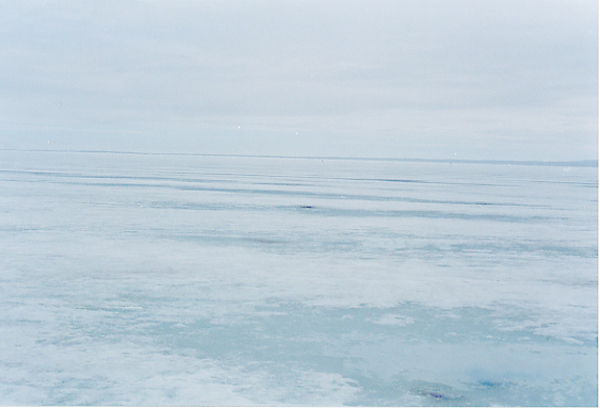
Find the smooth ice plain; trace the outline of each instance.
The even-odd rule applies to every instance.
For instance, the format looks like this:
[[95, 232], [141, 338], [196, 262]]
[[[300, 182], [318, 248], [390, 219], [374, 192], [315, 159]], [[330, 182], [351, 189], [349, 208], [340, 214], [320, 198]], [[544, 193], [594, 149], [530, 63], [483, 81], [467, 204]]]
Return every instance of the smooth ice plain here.
[[242, 157], [42, 151], [0, 151], [0, 405], [375, 405], [380, 406], [447, 405], [598, 406], [598, 167]]

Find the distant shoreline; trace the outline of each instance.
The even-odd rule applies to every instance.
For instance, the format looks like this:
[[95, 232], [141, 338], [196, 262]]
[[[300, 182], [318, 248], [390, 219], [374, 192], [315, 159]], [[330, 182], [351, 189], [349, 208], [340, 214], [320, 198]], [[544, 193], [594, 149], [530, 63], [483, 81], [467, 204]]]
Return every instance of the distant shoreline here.
[[383, 158], [361, 157], [315, 156], [266, 155], [248, 154], [250, 155], [240, 154], [196, 153], [170, 152], [151, 152], [129, 151], [96, 150], [74, 149], [0, 149], [2, 151], [38, 152], [53, 153], [71, 153], [104, 154], [139, 155], [156, 156], [181, 156], [246, 158], [279, 159], [316, 160], [379, 161], [418, 163], [461, 164], [480, 164], [503, 165], [546, 166], [571, 167], [598, 167], [599, 160], [548, 161], [520, 160], [488, 160], [466, 159], [435, 159], [413, 158]]

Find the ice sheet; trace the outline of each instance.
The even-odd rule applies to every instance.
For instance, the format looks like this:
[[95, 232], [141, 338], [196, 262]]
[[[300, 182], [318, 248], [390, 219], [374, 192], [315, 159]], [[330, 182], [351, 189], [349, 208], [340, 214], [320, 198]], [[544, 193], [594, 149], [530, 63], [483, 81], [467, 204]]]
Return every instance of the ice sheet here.
[[0, 155], [0, 287], [3, 314], [0, 318], [0, 402], [4, 405], [472, 405], [597, 405], [597, 232], [597, 168], [346, 160], [121, 154], [107, 153], [2, 151]]

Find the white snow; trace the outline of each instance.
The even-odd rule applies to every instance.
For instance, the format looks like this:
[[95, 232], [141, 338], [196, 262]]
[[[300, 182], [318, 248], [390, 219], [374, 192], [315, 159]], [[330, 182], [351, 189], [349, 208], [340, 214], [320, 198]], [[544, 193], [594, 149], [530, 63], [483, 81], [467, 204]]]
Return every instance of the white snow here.
[[517, 166], [346, 160], [327, 160], [60, 152], [1, 151], [0, 156], [0, 360], [0, 402], [4, 405], [437, 405], [597, 405], [598, 262], [597, 249], [597, 169], [581, 167]]

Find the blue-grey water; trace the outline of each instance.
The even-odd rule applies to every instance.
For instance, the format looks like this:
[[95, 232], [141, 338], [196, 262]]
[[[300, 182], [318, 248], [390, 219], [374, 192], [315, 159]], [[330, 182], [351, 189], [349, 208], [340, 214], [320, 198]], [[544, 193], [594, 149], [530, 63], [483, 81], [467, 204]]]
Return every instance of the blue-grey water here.
[[539, 406], [598, 406], [598, 168], [574, 164], [536, 165], [279, 158], [0, 150], [0, 405], [278, 405], [477, 406], [500, 405]]

